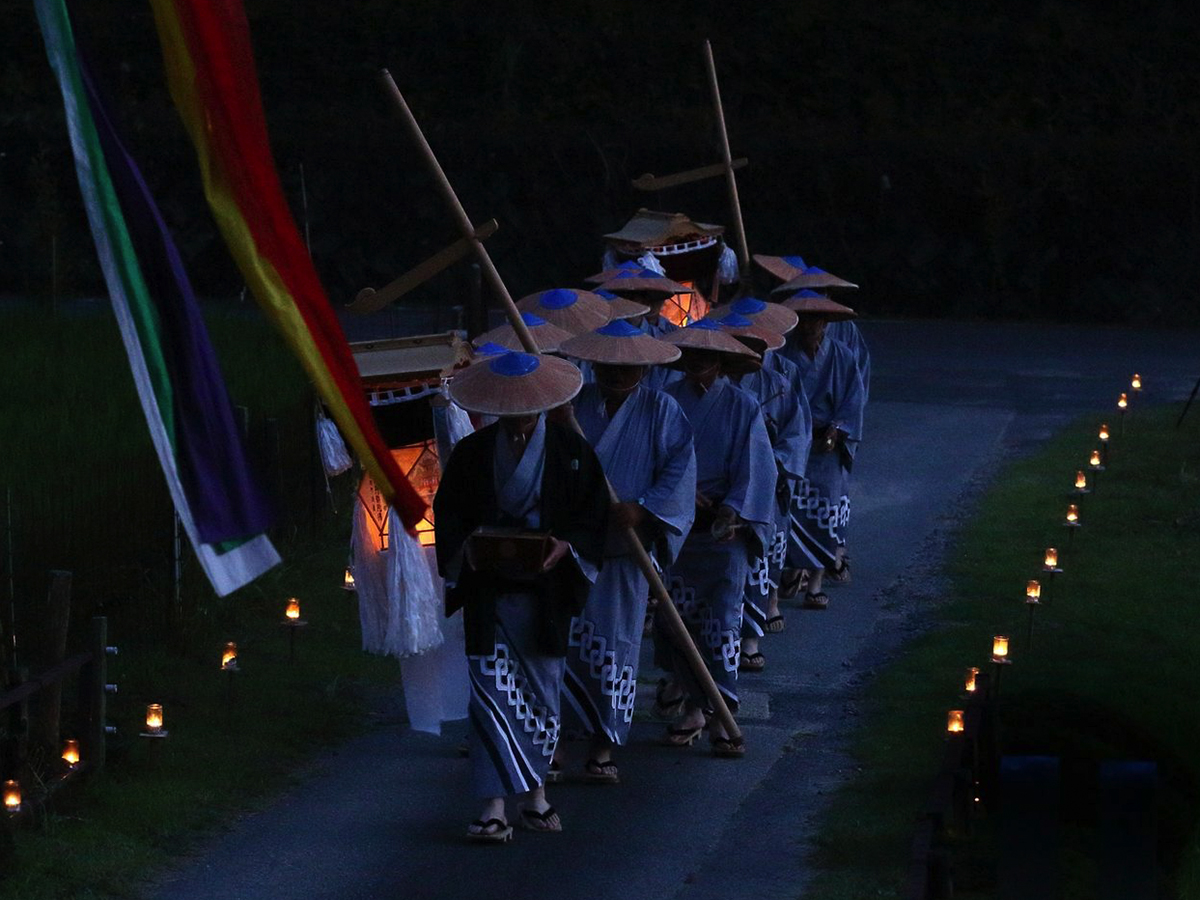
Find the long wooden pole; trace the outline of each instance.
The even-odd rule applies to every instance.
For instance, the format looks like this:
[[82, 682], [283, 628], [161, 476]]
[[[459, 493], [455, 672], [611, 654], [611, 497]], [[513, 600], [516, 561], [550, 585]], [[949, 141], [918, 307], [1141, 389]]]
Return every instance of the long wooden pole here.
[[[389, 72], [385, 69], [381, 73], [384, 85], [395, 101], [408, 130], [418, 146], [457, 222], [461, 236], [471, 242], [485, 276], [502, 303], [511, 324], [526, 351], [537, 356], [539, 352], [484, 245], [474, 237], [474, 228], [424, 135]], [[626, 528], [623, 535], [630, 553], [647, 579], [652, 593], [656, 598], [675, 646], [683, 653], [694, 676], [700, 684], [713, 711], [733, 743], [742, 744], [742, 735], [734, 718], [694, 643], [654, 565], [633, 528]], [[610, 483], [608, 487], [611, 502], [620, 502]]]
[[726, 174], [726, 178], [734, 220], [735, 236], [738, 243], [739, 257], [744, 274], [751, 261], [744, 226], [734, 167], [727, 132], [711, 43], [705, 40], [705, 59], [709, 83], [712, 93], [720, 140], [720, 147]]

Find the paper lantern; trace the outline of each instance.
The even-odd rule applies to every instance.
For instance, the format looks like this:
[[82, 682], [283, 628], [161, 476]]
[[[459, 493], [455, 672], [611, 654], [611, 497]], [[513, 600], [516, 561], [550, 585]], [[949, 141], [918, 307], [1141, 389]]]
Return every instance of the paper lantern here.
[[352, 569], [348, 567], [345, 570], [342, 586], [345, 591], [356, 591], [357, 588]]
[[1071, 525], [1077, 525], [1079, 522], [1079, 512], [1076, 504], [1069, 504], [1066, 516], [1066, 522]]
[[659, 314], [679, 327], [684, 327], [702, 318], [708, 313], [710, 305], [695, 289], [694, 282], [684, 281], [681, 284], [690, 289], [687, 293], [674, 294], [666, 299]]
[[1123, 411], [1128, 407], [1127, 393], [1121, 393], [1117, 402], [1118, 408]]
[[992, 660], [995, 663], [1005, 663], [1009, 661], [1008, 657], [1009, 649], [1009, 637], [1004, 635], [997, 635], [993, 637]]
[[416, 525], [417, 536], [421, 546], [433, 546], [435, 542], [432, 502], [437, 491], [441, 472], [438, 458], [436, 440], [430, 439], [415, 444], [392, 450], [392, 454], [404, 475], [426, 503], [427, 507], [423, 517]]
[[1139, 374], [1135, 373], [1131, 380], [1131, 386], [1132, 390], [1136, 391], [1140, 391], [1142, 388], [1142, 383]]
[[299, 620], [301, 612], [299, 600], [293, 597], [288, 600], [285, 611], [286, 618], [290, 621], [295, 621]]
[[164, 723], [163, 708], [161, 704], [151, 704], [147, 706], [145, 719], [146, 731], [150, 734], [158, 734], [162, 732]]
[[221, 669], [226, 670], [236, 668], [238, 650], [236, 642], [227, 642], [223, 651], [221, 661]]
[[964, 730], [964, 710], [950, 710], [948, 714], [947, 725], [946, 729], [948, 733], [962, 733]]
[[977, 690], [977, 677], [980, 671], [978, 667], [969, 667], [966, 671], [964, 683], [964, 690], [968, 693], [975, 693]]
[[1089, 458], [1089, 466], [1094, 470], [1099, 470], [1102, 466], [1101, 456], [1099, 450], [1093, 450]]
[[1050, 547], [1045, 551], [1044, 564], [1044, 568], [1051, 570], [1058, 567], [1058, 552], [1056, 548]]
[[1028, 580], [1026, 590], [1026, 603], [1040, 603], [1041, 587], [1039, 580]]
[[1103, 443], [1109, 442], [1110, 435], [1108, 426], [1106, 423], [1101, 425], [1098, 435], [1098, 439]]
[[4, 783], [3, 794], [3, 800], [5, 811], [14, 814], [21, 811], [22, 803], [22, 796], [19, 784], [13, 780], [6, 780]]
[[1075, 489], [1078, 491], [1082, 491], [1087, 489], [1087, 479], [1085, 473], [1081, 470], [1076, 472], [1075, 483]]
[[61, 757], [69, 766], [73, 767], [79, 764], [80, 757], [79, 745], [77, 739], [67, 739], [64, 743], [64, 745]]

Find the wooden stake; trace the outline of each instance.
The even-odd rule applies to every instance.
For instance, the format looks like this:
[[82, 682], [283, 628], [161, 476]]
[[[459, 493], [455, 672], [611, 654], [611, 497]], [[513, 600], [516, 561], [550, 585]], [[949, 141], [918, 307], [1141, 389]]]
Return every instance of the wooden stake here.
[[727, 133], [714, 59], [710, 42], [705, 40], [705, 61], [714, 105], [720, 140], [720, 148], [725, 168], [731, 206], [734, 218], [734, 230], [738, 245], [739, 258], [744, 272], [750, 263], [750, 255], [746, 238], [733, 163]]
[[[509, 321], [527, 353], [541, 355], [485, 247], [474, 235], [474, 228], [433, 152], [389, 72], [385, 69], [380, 73], [385, 87], [395, 100], [404, 122], [422, 154], [456, 220], [462, 237], [470, 242], [488, 282], [502, 302]], [[685, 656], [694, 676], [700, 684], [712, 709], [732, 742], [742, 744], [742, 734], [709, 672], [658, 573], [633, 529], [626, 528], [623, 536], [629, 551], [648, 580], [651, 591], [658, 601], [675, 645]], [[608, 487], [611, 502], [620, 502], [610, 483]], [[580, 428], [571, 416], [575, 429]]]
[[631, 181], [632, 186], [636, 189], [644, 191], [657, 191], [690, 183], [726, 174], [729, 169], [737, 170], [745, 167], [749, 161], [745, 158], [739, 158], [731, 161], [728, 165], [721, 163], [701, 167], [666, 176], [657, 176], [647, 173]]

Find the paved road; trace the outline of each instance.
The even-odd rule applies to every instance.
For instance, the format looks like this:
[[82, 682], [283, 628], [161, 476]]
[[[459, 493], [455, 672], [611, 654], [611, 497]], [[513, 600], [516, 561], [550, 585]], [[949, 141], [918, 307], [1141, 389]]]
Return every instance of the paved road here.
[[477, 813], [466, 786], [466, 763], [454, 754], [462, 730], [453, 727], [441, 738], [412, 732], [400, 725], [383, 726], [328, 755], [311, 781], [217, 839], [156, 887], [152, 896], [171, 900], [325, 898], [478, 898], [491, 896], [716, 900], [800, 897], [806, 881], [805, 849], [814, 815], [847, 766], [839, 745], [850, 719], [842, 714], [857, 692], [854, 673], [884, 641], [879, 625], [893, 620], [880, 594], [910, 566], [946, 511], [981, 468], [1038, 443], [1079, 412], [1110, 410], [1132, 371], [1140, 371], [1154, 400], [1184, 397], [1200, 373], [1198, 333], [929, 323], [869, 322], [864, 326], [873, 350], [875, 378], [853, 496], [854, 583], [836, 590], [827, 613], [789, 611], [786, 632], [764, 642], [768, 670], [744, 680], [747, 758], [736, 761], [714, 759], [699, 747], [683, 751], [655, 746], [661, 724], [635, 722], [631, 745], [620, 756], [624, 784], [614, 788], [569, 783], [550, 789], [567, 829], [560, 836], [524, 833], [504, 848], [467, 846], [461, 838], [466, 822]]

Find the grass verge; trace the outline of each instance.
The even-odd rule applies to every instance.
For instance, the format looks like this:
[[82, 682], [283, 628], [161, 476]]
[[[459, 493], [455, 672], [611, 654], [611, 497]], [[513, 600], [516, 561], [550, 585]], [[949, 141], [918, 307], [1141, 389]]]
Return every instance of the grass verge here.
[[[914, 824], [925, 803], [941, 754], [946, 710], [955, 706], [966, 667], [987, 665], [993, 633], [1011, 634], [1014, 664], [1005, 674], [1000, 726], [1004, 752], [1061, 756], [1064, 769], [1064, 900], [1097, 897], [1093, 815], [1087, 797], [1072, 796], [1072, 785], [1086, 784], [1086, 775], [1102, 759], [1154, 759], [1160, 770], [1159, 859], [1169, 896], [1200, 897], [1200, 832], [1196, 831], [1200, 792], [1200, 721], [1192, 684], [1200, 626], [1195, 606], [1200, 584], [1200, 416], [1194, 409], [1180, 431], [1174, 428], [1180, 407], [1137, 410], [1122, 436], [1114, 435], [1110, 464], [1080, 508], [1083, 525], [1068, 550], [1063, 520], [1075, 474], [1095, 446], [1100, 416], [1087, 417], [1052, 440], [1037, 455], [1008, 464], [963, 526], [947, 568], [950, 590], [930, 629], [906, 645], [896, 660], [867, 688], [866, 714], [851, 746], [862, 773], [839, 791], [821, 826], [810, 896], [830, 900], [900, 896]], [[996, 853], [985, 811], [975, 838], [955, 847], [956, 897], [987, 897], [994, 886]], [[1025, 582], [1039, 576], [1043, 552], [1050, 545], [1065, 551], [1049, 603], [1038, 610], [1032, 648], [1026, 644]]]

